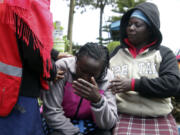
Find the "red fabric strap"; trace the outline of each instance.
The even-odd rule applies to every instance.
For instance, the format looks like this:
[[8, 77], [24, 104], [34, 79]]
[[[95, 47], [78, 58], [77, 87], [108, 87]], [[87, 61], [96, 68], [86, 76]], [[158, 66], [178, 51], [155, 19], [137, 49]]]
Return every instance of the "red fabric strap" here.
[[134, 91], [135, 87], [135, 79], [132, 79], [131, 82], [131, 90]]

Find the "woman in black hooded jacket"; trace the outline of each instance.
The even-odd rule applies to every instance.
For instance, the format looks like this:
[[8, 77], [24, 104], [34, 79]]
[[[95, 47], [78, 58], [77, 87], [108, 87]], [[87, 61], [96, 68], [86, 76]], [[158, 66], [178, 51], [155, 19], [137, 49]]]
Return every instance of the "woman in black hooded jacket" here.
[[116, 79], [111, 82], [111, 86], [109, 88], [116, 95], [118, 111], [119, 115], [119, 121], [116, 126], [114, 130], [114, 135], [137, 135], [141, 134], [145, 135], [148, 134], [159, 135], [163, 134], [168, 135], [178, 135], [178, 132], [175, 120], [171, 114], [173, 108], [170, 97], [178, 94], [180, 89], [178, 85], [180, 81], [178, 66], [175, 55], [173, 53], [170, 49], [166, 47], [161, 45], [162, 39], [162, 35], [160, 31], [160, 25], [159, 12], [157, 7], [154, 3], [144, 2], [131, 9], [124, 14], [121, 21], [120, 28], [120, 39], [121, 45], [116, 48], [112, 53], [110, 61], [110, 67], [116, 77]]

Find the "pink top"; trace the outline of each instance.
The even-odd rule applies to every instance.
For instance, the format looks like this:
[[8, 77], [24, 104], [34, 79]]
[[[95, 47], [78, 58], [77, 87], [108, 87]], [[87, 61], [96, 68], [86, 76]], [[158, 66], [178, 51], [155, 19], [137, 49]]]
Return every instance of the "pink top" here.
[[[63, 100], [62, 104], [64, 112], [65, 112], [65, 116], [71, 118], [73, 118], [75, 114], [80, 101], [81, 97], [75, 94], [74, 92], [74, 88], [73, 88], [71, 83], [67, 82], [65, 87], [64, 88], [64, 93]], [[82, 119], [92, 119], [92, 115], [90, 102], [88, 100], [84, 99], [83, 99], [81, 104], [79, 110], [77, 117], [77, 118]], [[104, 91], [102, 90], [98, 91], [102, 94], [104, 94]]]

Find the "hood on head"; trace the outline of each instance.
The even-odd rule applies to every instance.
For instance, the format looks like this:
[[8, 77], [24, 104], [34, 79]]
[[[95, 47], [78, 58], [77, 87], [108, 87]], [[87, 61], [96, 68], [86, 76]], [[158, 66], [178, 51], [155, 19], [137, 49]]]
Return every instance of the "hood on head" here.
[[124, 38], [128, 37], [126, 35], [126, 27], [128, 23], [128, 21], [130, 17], [134, 10], [138, 10], [137, 9], [143, 12], [146, 17], [147, 17], [151, 24], [151, 28], [154, 29], [154, 30], [156, 34], [157, 43], [156, 41], [156, 47], [159, 46], [162, 41], [162, 35], [160, 31], [160, 18], [159, 11], [156, 5], [152, 3], [148, 2], [144, 2], [142, 3], [137, 5], [136, 7], [129, 10], [124, 14], [121, 20], [120, 29], [120, 42], [123, 43], [124, 43]]

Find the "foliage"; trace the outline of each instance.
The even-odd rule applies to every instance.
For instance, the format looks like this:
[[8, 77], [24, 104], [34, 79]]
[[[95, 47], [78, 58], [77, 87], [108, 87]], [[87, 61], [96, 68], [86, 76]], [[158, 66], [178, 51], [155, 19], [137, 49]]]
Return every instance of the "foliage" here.
[[54, 29], [57, 29], [63, 31], [64, 28], [58, 24], [56, 23], [61, 23], [56, 21], [54, 22], [53, 23]]
[[76, 5], [82, 8], [85, 8], [87, 6], [91, 6], [95, 8], [95, 9], [100, 8], [103, 6], [104, 6], [115, 3], [115, 0], [76, 0]]
[[65, 35], [64, 34], [63, 39], [65, 46], [65, 52], [68, 52], [69, 48], [69, 40], [67, 39], [67, 35]]
[[[69, 46], [70, 46], [68, 38], [67, 40], [67, 35], [65, 35], [64, 34], [63, 39], [65, 46], [65, 52], [71, 53], [68, 51], [69, 50]], [[75, 55], [77, 51], [78, 51], [81, 46], [81, 45], [76, 44], [72, 43], [72, 53], [70, 54]]]
[[173, 109], [172, 114], [176, 120], [176, 122], [180, 123], [180, 97], [173, 97], [171, 98], [172, 102], [174, 108]]
[[110, 54], [116, 47], [120, 45], [120, 42], [118, 41], [114, 41], [110, 42], [107, 46], [107, 47], [109, 51]]
[[133, 8], [134, 7], [138, 4], [147, 1], [145, 0], [117, 0], [116, 3], [116, 7], [113, 9], [112, 10], [113, 12], [121, 14], [118, 16], [114, 16], [112, 17], [112, 21], [116, 21], [121, 19], [122, 15], [129, 9]]
[[41, 98], [37, 98], [38, 100], [38, 105], [41, 106], [43, 105], [43, 102]]
[[71, 54], [75, 55], [78, 51], [82, 45], [74, 44], [73, 47], [72, 51], [73, 50], [72, 52], [74, 52]]
[[[76, 6], [77, 9], [81, 8], [85, 9], [83, 10], [86, 11], [86, 7], [89, 6], [90, 6], [96, 9], [102, 6], [103, 5], [107, 5], [112, 4], [116, 2], [116, 0], [75, 0]], [[69, 1], [71, 0], [67, 0], [65, 1]]]
[[76, 6], [75, 5], [76, 9], [82, 8], [80, 9], [84, 9], [82, 11], [82, 13], [86, 11], [86, 7], [89, 6], [93, 8], [94, 9], [100, 9], [100, 15], [99, 30], [99, 36], [98, 38], [101, 45], [102, 43], [103, 38], [102, 35], [102, 26], [103, 20], [102, 22], [103, 17], [104, 9], [106, 5], [114, 5], [116, 0], [75, 0]]

